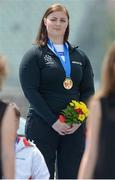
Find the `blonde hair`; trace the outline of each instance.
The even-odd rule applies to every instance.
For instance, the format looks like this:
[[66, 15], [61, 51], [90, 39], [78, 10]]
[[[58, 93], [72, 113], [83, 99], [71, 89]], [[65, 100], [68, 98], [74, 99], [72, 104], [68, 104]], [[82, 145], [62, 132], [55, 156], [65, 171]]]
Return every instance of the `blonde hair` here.
[[115, 95], [115, 42], [114, 42], [107, 52], [107, 53], [104, 59], [102, 73], [102, 90], [104, 95], [108, 95], [112, 93], [112, 94], [114, 93]]
[[4, 56], [0, 55], [0, 89], [2, 86], [2, 84], [7, 75], [8, 72], [8, 68], [6, 62], [6, 58]]
[[115, 94], [115, 42], [113, 42], [113, 43], [109, 49], [108, 50], [104, 58], [102, 69], [101, 84], [101, 88], [95, 95], [96, 98], [99, 98], [103, 96], [108, 96], [112, 94]]

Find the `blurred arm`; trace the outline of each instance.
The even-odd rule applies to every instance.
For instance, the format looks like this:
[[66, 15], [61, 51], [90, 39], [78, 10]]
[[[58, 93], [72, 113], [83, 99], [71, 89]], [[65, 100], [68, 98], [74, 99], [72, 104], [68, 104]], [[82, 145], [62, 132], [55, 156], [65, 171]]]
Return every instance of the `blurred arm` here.
[[4, 177], [9, 179], [13, 179], [15, 174], [15, 148], [16, 132], [16, 117], [14, 109], [15, 108], [11, 105], [10, 104], [7, 108], [3, 117], [2, 126], [1, 134], [2, 140], [1, 138], [2, 152], [2, 157], [3, 173]]
[[34, 48], [33, 48], [27, 52], [24, 56], [20, 65], [19, 73], [20, 81], [23, 91], [25, 95], [31, 106], [38, 115], [45, 121], [50, 125], [51, 125], [56, 122], [57, 118], [53, 112], [51, 110], [45, 100], [42, 96], [40, 92], [40, 77], [41, 79], [40, 72], [40, 63], [39, 65], [40, 58], [38, 54], [36, 52]]
[[84, 152], [80, 166], [79, 172], [78, 174], [78, 178], [81, 179], [88, 179], [92, 178], [92, 177], [96, 162], [98, 149], [98, 142], [100, 126], [101, 111], [100, 102], [97, 100], [93, 100], [90, 105], [89, 111], [90, 110], [89, 116], [87, 120], [87, 128], [86, 145], [85, 152]]

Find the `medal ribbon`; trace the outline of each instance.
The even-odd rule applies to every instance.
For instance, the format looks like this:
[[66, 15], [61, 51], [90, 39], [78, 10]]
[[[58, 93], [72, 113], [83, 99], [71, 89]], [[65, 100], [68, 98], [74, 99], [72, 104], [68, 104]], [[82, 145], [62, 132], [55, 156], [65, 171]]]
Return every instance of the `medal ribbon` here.
[[56, 54], [60, 61], [63, 67], [65, 72], [66, 78], [70, 78], [71, 80], [70, 76], [71, 74], [71, 67], [69, 54], [68, 47], [68, 46], [65, 42], [64, 46], [64, 50], [65, 62], [63, 60], [59, 53], [57, 51], [53, 44], [54, 43], [50, 40], [48, 40], [48, 45], [52, 51]]

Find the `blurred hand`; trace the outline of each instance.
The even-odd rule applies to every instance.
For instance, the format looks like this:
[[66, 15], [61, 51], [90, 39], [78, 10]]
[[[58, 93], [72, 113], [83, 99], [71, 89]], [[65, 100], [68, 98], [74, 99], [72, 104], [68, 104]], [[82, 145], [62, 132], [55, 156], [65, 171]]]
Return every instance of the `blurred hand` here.
[[53, 129], [61, 135], [66, 135], [69, 129], [71, 129], [71, 127], [65, 123], [60, 121], [59, 118], [52, 126]]
[[70, 127], [67, 131], [66, 129], [66, 134], [72, 134], [82, 125], [80, 124], [74, 124], [71, 126], [71, 129]]

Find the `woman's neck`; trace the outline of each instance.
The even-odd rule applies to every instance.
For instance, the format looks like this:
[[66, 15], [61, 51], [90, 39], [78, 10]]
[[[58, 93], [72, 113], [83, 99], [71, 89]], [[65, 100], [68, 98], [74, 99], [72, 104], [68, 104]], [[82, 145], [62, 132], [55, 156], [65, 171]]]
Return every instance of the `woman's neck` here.
[[53, 43], [54, 44], [63, 44], [63, 38], [61, 37], [49, 37], [49, 38]]

